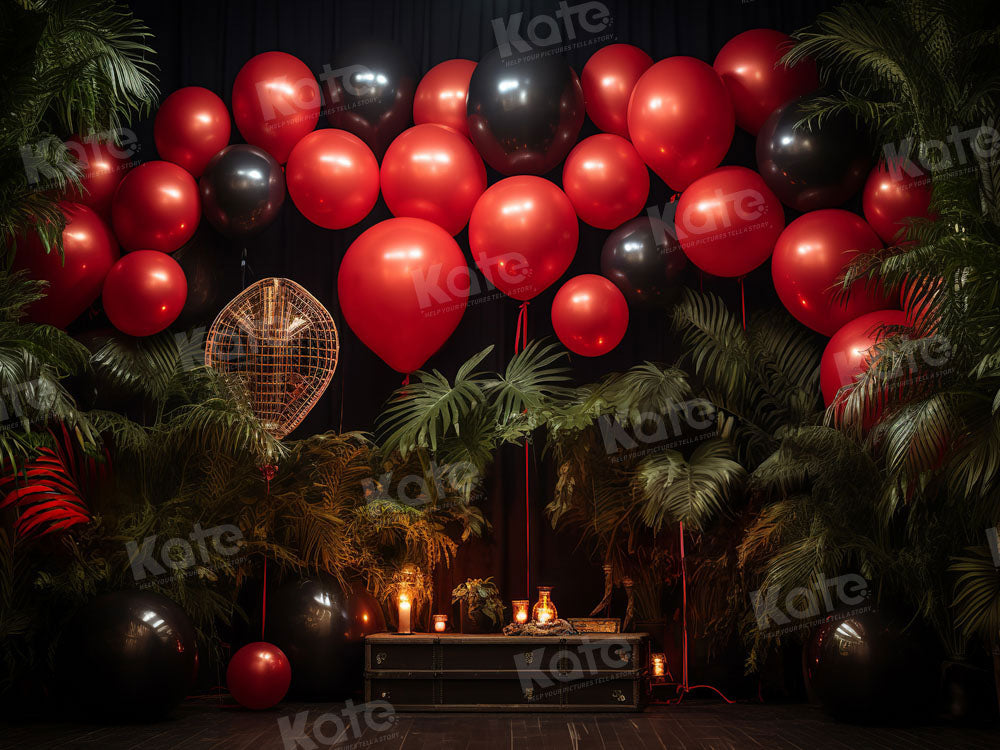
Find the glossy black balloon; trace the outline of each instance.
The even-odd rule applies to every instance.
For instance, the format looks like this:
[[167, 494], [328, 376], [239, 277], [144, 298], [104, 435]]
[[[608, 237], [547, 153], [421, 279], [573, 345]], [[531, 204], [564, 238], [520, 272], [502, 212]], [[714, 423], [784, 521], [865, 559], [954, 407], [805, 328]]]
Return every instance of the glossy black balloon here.
[[601, 272], [621, 290], [630, 304], [646, 308], [662, 307], [674, 301], [679, 293], [687, 266], [687, 260], [671, 227], [659, 219], [648, 216], [641, 216], [630, 220], [611, 232], [603, 246], [601, 256]]
[[181, 313], [170, 327], [177, 331], [212, 322], [227, 300], [223, 290], [224, 267], [227, 262], [238, 263], [222, 246], [217, 234], [207, 227], [200, 227], [192, 239], [171, 255], [180, 264], [187, 280], [187, 298]]
[[303, 580], [284, 584], [267, 600], [266, 638], [285, 653], [291, 665], [292, 677], [290, 693], [299, 697], [323, 699], [349, 697], [361, 689], [363, 675], [363, 636], [385, 630], [384, 618], [378, 603], [366, 592], [356, 590], [346, 594], [337, 583]]
[[380, 40], [369, 40], [352, 44], [337, 53], [331, 72], [324, 72], [320, 77], [327, 100], [327, 119], [332, 126], [353, 133], [364, 141], [380, 160], [388, 146], [396, 136], [409, 126], [412, 116], [413, 99], [418, 81], [417, 69], [411, 59], [395, 44]]
[[473, 143], [488, 164], [504, 175], [547, 173], [558, 165], [575, 145], [585, 114], [582, 88], [574, 71], [561, 56], [548, 54], [534, 58], [502, 57], [499, 49], [494, 49], [478, 63], [471, 78], [467, 103], [468, 126]]
[[199, 181], [204, 216], [212, 226], [229, 238], [245, 238], [260, 232], [276, 219], [284, 201], [286, 192], [284, 174], [281, 167], [271, 155], [256, 146], [240, 144], [225, 147], [211, 159]]
[[939, 663], [931, 656], [934, 650], [927, 641], [903, 630], [877, 610], [841, 619], [832, 618], [815, 629], [803, 652], [803, 667], [807, 690], [835, 718], [856, 723], [892, 722], [914, 717], [929, 710], [937, 695], [939, 680]]
[[198, 659], [195, 630], [190, 619], [181, 607], [170, 599], [151, 591], [126, 590], [103, 595], [87, 605], [74, 616], [61, 635], [58, 657], [61, 686], [72, 705], [80, 707], [92, 716], [151, 719], [162, 716], [179, 703], [192, 688], [197, 673]]
[[805, 116], [802, 107], [809, 97], [802, 97], [786, 104], [774, 112], [760, 129], [756, 143], [756, 157], [759, 171], [766, 183], [783, 203], [801, 212], [839, 206], [861, 189], [872, 166], [868, 136], [855, 122], [853, 117], [846, 113], [826, 118], [812, 129], [796, 128], [795, 124]]

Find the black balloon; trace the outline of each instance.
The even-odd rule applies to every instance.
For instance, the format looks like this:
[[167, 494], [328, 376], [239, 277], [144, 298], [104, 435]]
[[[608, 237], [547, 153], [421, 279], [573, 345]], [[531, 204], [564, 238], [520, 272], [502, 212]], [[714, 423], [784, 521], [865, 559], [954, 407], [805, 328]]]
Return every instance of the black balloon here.
[[803, 652], [803, 665], [807, 691], [835, 718], [856, 723], [892, 722], [914, 717], [929, 710], [937, 695], [939, 680], [938, 663], [932, 656], [934, 649], [928, 642], [896, 626], [877, 610], [842, 619], [832, 618], [815, 629]]
[[328, 100], [327, 119], [332, 126], [353, 133], [364, 141], [380, 160], [393, 139], [407, 127], [411, 121], [413, 100], [418, 80], [417, 70], [412, 61], [395, 44], [379, 40], [368, 40], [351, 45], [338, 53], [331, 71], [325, 71], [321, 76]]
[[559, 164], [574, 146], [584, 119], [585, 110], [582, 89], [576, 74], [565, 60], [557, 55], [545, 55], [532, 59], [519, 60], [515, 57], [502, 57], [498, 48], [494, 49], [478, 63], [471, 78], [467, 103], [468, 126], [473, 143], [488, 164], [504, 175], [547, 173]]
[[648, 216], [641, 216], [630, 220], [611, 232], [604, 244], [601, 255], [601, 272], [621, 290], [630, 304], [648, 308], [653, 308], [671, 304], [678, 295], [687, 265], [687, 260], [670, 226], [659, 219]]
[[241, 144], [224, 147], [211, 159], [199, 181], [204, 217], [222, 234], [231, 238], [245, 238], [258, 233], [275, 220], [285, 199], [285, 179], [281, 167], [271, 155], [256, 146]]
[[211, 322], [215, 317], [227, 300], [223, 290], [223, 269], [228, 255], [221, 245], [217, 235], [210, 229], [201, 227], [190, 241], [171, 255], [179, 263], [186, 277], [188, 292], [184, 307], [178, 317], [170, 327], [177, 329], [187, 329], [197, 325]]
[[189, 692], [197, 675], [198, 659], [195, 630], [188, 616], [178, 604], [153, 591], [126, 590], [103, 595], [80, 610], [63, 631], [59, 647], [60, 683], [71, 705], [82, 707], [91, 716], [152, 719], [161, 716], [179, 703]]
[[266, 638], [286, 654], [292, 667], [291, 694], [304, 698], [347, 698], [361, 689], [363, 676], [363, 636], [385, 630], [385, 621], [379, 604], [366, 592], [358, 588], [347, 594], [336, 583], [313, 580], [302, 580], [283, 584], [267, 601]]
[[802, 106], [809, 98], [804, 96], [788, 103], [774, 112], [760, 129], [756, 143], [756, 157], [759, 171], [766, 183], [783, 203], [801, 212], [839, 206], [861, 189], [872, 166], [868, 136], [855, 122], [853, 117], [846, 113], [824, 118], [820, 125], [813, 125], [812, 130], [794, 127], [805, 115]]

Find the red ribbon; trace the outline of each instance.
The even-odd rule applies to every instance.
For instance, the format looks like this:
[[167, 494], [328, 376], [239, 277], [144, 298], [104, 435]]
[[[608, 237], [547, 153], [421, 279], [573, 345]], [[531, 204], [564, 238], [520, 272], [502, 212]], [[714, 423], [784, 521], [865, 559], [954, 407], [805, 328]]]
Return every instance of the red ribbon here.
[[[525, 518], [526, 572], [526, 596], [530, 599], [530, 487], [529, 483], [530, 477], [530, 448], [526, 437], [524, 446], [525, 458]], [[527, 311], [529, 302], [527, 300], [521, 302], [516, 323], [516, 331], [514, 347], [514, 354], [518, 353], [526, 348], [528, 341]]]

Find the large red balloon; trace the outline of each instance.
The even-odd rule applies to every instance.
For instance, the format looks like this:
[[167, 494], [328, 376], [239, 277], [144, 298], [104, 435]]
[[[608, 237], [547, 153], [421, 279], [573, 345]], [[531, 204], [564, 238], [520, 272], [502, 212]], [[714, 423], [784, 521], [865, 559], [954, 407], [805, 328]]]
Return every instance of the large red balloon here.
[[139, 250], [125, 255], [111, 268], [104, 281], [102, 296], [104, 309], [110, 321], [117, 329], [130, 336], [148, 336], [162, 331], [176, 319], [184, 307], [187, 294], [187, 283], [182, 267], [169, 255], [155, 250]]
[[112, 222], [115, 233], [124, 250], [151, 249], [166, 252], [177, 250], [193, 236], [199, 224], [201, 213], [200, 197], [197, 184], [191, 174], [175, 164], [164, 161], [150, 161], [130, 171], [120, 184], [115, 194], [112, 205]]
[[34, 322], [64, 328], [86, 310], [99, 296], [105, 277], [119, 257], [118, 244], [104, 221], [90, 207], [68, 202], [61, 202], [60, 207], [66, 218], [66, 225], [63, 231], [63, 258], [55, 247], [47, 253], [38, 234], [32, 231], [26, 239], [18, 242], [14, 270], [27, 269], [32, 279], [49, 281], [42, 298], [32, 303], [27, 310], [29, 319]]
[[285, 654], [275, 645], [264, 642], [255, 642], [242, 647], [233, 656], [227, 668], [226, 677], [226, 684], [233, 698], [244, 707], [254, 710], [261, 710], [269, 708], [280, 702], [287, 693], [291, 679], [291, 667]]
[[675, 228], [683, 251], [696, 266], [710, 274], [726, 277], [742, 276], [761, 265], [768, 259], [784, 226], [784, 212], [780, 202], [758, 173], [744, 167], [728, 166], [719, 168], [698, 179], [682, 193], [677, 205]]
[[934, 218], [929, 209], [931, 197], [930, 179], [910, 162], [899, 162], [888, 166], [882, 161], [869, 175], [863, 191], [863, 212], [867, 221], [886, 243], [896, 243], [897, 237], [907, 225], [907, 218]]
[[771, 113], [789, 101], [819, 88], [819, 79], [815, 63], [810, 59], [804, 59], [791, 68], [778, 63], [794, 42], [791, 36], [775, 30], [760, 28], [742, 32], [725, 44], [715, 59], [714, 68], [727, 87], [735, 110], [736, 123], [742, 128], [755, 135]]
[[695, 180], [717, 166], [728, 151], [735, 130], [733, 106], [725, 85], [714, 70], [704, 62], [691, 57], [677, 56], [657, 62], [644, 73], [636, 84], [629, 102], [628, 123], [630, 138], [643, 160], [675, 191], [683, 190]]
[[860, 279], [852, 286], [846, 305], [838, 295], [838, 280], [854, 256], [853, 250], [863, 252], [882, 247], [882, 243], [871, 227], [859, 216], [841, 209], [825, 209], [807, 213], [790, 223], [780, 235], [773, 251], [772, 272], [775, 288], [783, 304], [803, 324], [829, 337], [848, 322], [875, 310], [892, 308], [896, 302], [880, 287], [866, 286], [866, 279]]
[[840, 388], [853, 382], [856, 376], [868, 370], [871, 360], [871, 348], [883, 338], [879, 333], [881, 326], [906, 326], [906, 318], [903, 312], [896, 310], [878, 310], [861, 316], [843, 325], [830, 339], [823, 353], [821, 361], [821, 388], [825, 405], [829, 406], [834, 400]]
[[613, 44], [602, 48], [590, 57], [582, 70], [581, 81], [587, 114], [600, 130], [629, 138], [627, 114], [629, 100], [636, 83], [642, 75], [653, 63], [652, 58], [640, 48], [627, 44]]
[[579, 236], [579, 226], [572, 204], [565, 194], [551, 182], [536, 176], [525, 175], [506, 178], [493, 185], [484, 192], [474, 208], [469, 223], [469, 241], [474, 260], [489, 282], [507, 295], [520, 300], [530, 300], [556, 281], [568, 268], [575, 254]]
[[422, 124], [404, 131], [389, 146], [382, 161], [381, 180], [383, 197], [393, 215], [423, 218], [437, 224], [453, 235], [461, 231], [468, 222], [472, 209], [487, 186], [486, 170], [481, 158], [470, 141], [450, 128], [436, 124]]
[[353, 225], [365, 218], [377, 202], [379, 191], [379, 166], [370, 148], [358, 137], [346, 131], [335, 129], [325, 129], [308, 134], [298, 142], [289, 156], [285, 175], [289, 195], [300, 212], [313, 223], [329, 229], [342, 229]]
[[298, 58], [283, 52], [272, 51], [256, 55], [241, 68], [234, 82], [232, 98], [233, 114], [237, 127], [247, 143], [263, 148], [280, 163], [285, 163], [292, 149], [301, 138], [315, 129], [319, 117], [321, 98], [318, 83], [309, 68]]
[[413, 122], [418, 125], [428, 123], [444, 125], [452, 128], [469, 138], [466, 107], [470, 80], [476, 65], [474, 61], [463, 59], [451, 59], [434, 66], [422, 78], [416, 89], [413, 104]]
[[154, 138], [159, 156], [165, 160], [179, 165], [196, 177], [201, 175], [210, 159], [229, 142], [231, 131], [229, 112], [221, 98], [206, 88], [193, 86], [179, 89], [168, 96], [159, 107], [154, 124]]
[[80, 188], [70, 186], [65, 193], [66, 200], [85, 205], [93, 209], [106, 221], [110, 222], [112, 199], [119, 184], [132, 166], [132, 158], [135, 152], [135, 144], [122, 143], [121, 145], [106, 137], [96, 137], [83, 138], [75, 135], [65, 141], [65, 145], [80, 163], [83, 171]]
[[340, 266], [338, 277], [338, 292], [341, 308], [348, 325], [361, 340], [384, 361], [399, 372], [408, 373], [418, 369], [441, 347], [458, 325], [466, 307], [471, 282], [470, 271], [461, 250], [455, 241], [444, 229], [424, 219], [412, 218], [394, 218], [379, 223], [362, 233], [349, 247]]
[[628, 325], [628, 307], [625, 297], [614, 283], [602, 276], [591, 274], [583, 274], [570, 279], [558, 290], [552, 304], [551, 317], [554, 330], [561, 342], [575, 353], [591, 357], [603, 355], [616, 347], [625, 335]]
[[603, 229], [613, 229], [637, 215], [645, 206], [649, 192], [649, 176], [647, 168], [632, 145], [625, 138], [611, 134], [598, 134], [590, 137], [577, 144], [567, 157], [563, 172], [563, 188], [580, 218], [588, 224]]

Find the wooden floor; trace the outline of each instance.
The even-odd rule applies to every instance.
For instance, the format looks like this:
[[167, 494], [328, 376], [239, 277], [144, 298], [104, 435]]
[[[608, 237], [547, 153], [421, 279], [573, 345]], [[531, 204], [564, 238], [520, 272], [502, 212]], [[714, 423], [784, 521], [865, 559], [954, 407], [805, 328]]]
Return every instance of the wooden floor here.
[[[277, 709], [261, 712], [222, 707], [214, 699], [190, 701], [179, 707], [172, 719], [153, 724], [107, 727], [66, 724], [5, 726], [0, 734], [1, 749], [85, 748], [93, 750], [165, 750], [169, 748], [216, 750], [321, 750], [330, 746], [339, 750], [509, 750], [528, 747], [538, 750], [645, 750], [730, 750], [746, 748], [774, 750], [905, 750], [913, 748], [996, 750], [1000, 745], [1000, 731], [933, 726], [902, 728], [864, 728], [833, 723], [816, 709], [801, 705], [770, 706], [708, 702], [649, 707], [643, 714], [401, 714], [390, 716], [385, 729], [352, 731], [347, 720], [338, 735], [336, 722], [327, 719], [316, 728], [315, 719], [327, 711], [339, 712], [344, 705], [284, 704]], [[308, 710], [309, 717], [296, 734], [294, 713]], [[282, 738], [280, 718], [292, 729]]]

